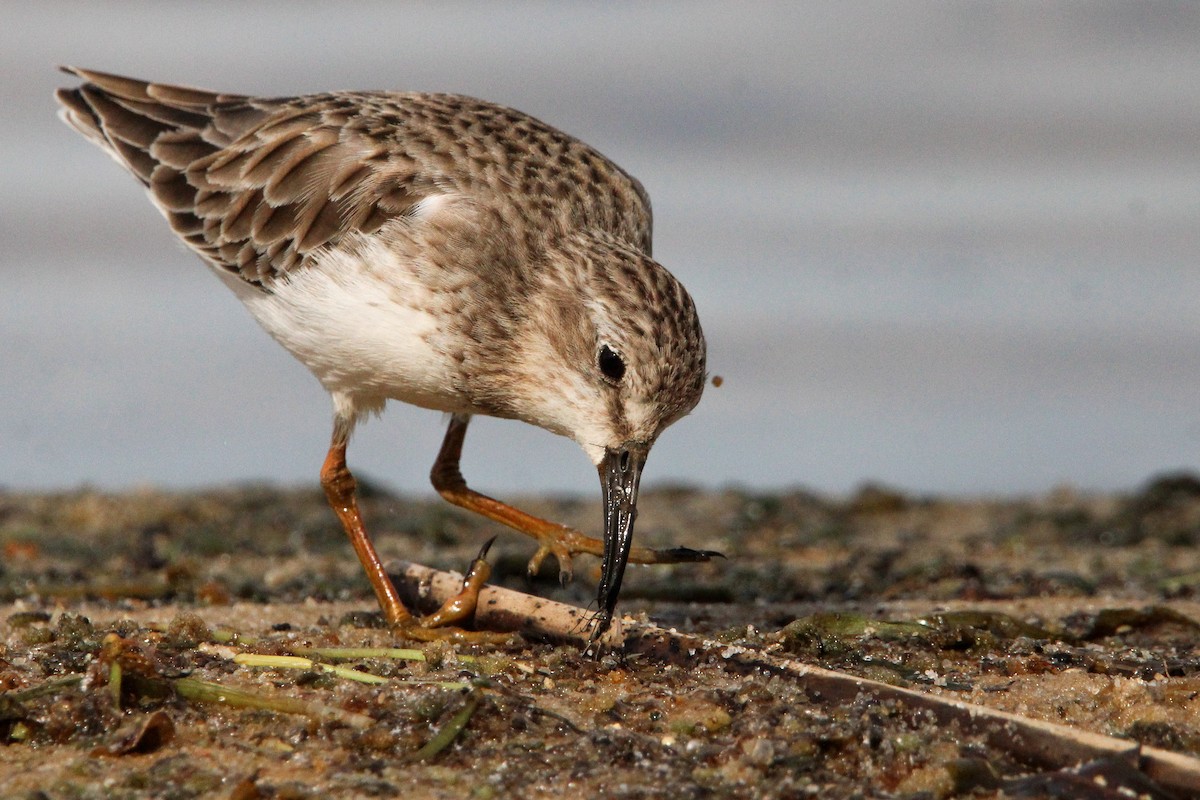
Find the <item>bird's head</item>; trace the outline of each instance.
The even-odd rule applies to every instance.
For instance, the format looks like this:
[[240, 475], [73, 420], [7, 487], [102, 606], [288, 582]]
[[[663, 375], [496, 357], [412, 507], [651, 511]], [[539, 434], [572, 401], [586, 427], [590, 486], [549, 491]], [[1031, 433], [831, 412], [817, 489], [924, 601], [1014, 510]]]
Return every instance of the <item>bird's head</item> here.
[[615, 608], [631, 544], [641, 472], [652, 445], [663, 430], [696, 407], [705, 385], [705, 342], [693, 301], [678, 280], [650, 257], [619, 242], [601, 237], [578, 237], [548, 255], [539, 291], [532, 292], [515, 358], [530, 379], [509, 387], [520, 394], [521, 419], [577, 440], [598, 469], [603, 492], [605, 549], [598, 598], [597, 633], [607, 627]]

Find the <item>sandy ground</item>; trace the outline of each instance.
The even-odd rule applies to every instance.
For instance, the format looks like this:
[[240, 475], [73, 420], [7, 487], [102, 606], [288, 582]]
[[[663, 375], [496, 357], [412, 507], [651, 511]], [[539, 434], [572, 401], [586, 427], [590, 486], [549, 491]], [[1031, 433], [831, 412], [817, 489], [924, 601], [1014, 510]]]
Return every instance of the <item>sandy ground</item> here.
[[[979, 736], [867, 694], [835, 703], [779, 676], [737, 675], [706, 662], [689, 667], [616, 652], [588, 658], [576, 647], [517, 636], [498, 644], [411, 644], [380, 628], [365, 580], [319, 491], [244, 487], [195, 493], [0, 494], [0, 798], [155, 797], [554, 797], [1060, 797], [1182, 796], [1117, 763], [1092, 764], [1074, 772], [1027, 762]], [[1200, 480], [1171, 474], [1123, 495], [1088, 496], [1064, 488], [1033, 498], [972, 500], [916, 498], [869, 486], [850, 498], [659, 489], [643, 495], [638, 537], [642, 544], [716, 549], [730, 558], [706, 564], [630, 568], [620, 609], [628, 615], [735, 645], [1200, 758]], [[364, 511], [383, 556], [461, 570], [496, 528], [436, 501], [413, 501], [367, 487]], [[495, 583], [581, 605], [592, 600], [598, 563], [580, 556], [573, 585], [560, 589], [552, 563], [530, 584], [524, 574], [533, 543], [505, 533], [492, 550]], [[598, 502], [533, 498], [524, 508], [592, 532], [600, 519]], [[416, 647], [424, 661], [397, 653], [346, 654], [362, 648]], [[254, 656], [304, 655], [311, 661], [255, 666]]]

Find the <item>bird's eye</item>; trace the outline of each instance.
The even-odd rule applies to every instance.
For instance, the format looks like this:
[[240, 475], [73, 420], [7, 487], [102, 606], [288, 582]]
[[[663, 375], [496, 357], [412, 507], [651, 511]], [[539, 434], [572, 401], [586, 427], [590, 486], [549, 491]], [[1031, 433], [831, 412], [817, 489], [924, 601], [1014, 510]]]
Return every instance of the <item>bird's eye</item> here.
[[598, 366], [603, 375], [612, 381], [619, 382], [625, 373], [626, 367], [622, 358], [607, 345], [602, 345], [598, 354]]

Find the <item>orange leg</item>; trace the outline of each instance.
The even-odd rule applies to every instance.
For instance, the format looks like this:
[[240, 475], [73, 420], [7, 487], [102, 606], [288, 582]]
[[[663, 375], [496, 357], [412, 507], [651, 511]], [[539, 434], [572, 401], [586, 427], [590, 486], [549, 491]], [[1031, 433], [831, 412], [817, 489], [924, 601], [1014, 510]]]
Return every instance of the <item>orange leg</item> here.
[[[559, 563], [561, 580], [565, 585], [573, 576], [572, 556], [582, 553], [603, 557], [604, 543], [571, 528], [536, 517], [469, 488], [459, 469], [466, 428], [471, 418], [467, 415], [454, 414], [451, 420], [439, 454], [431, 472], [431, 483], [443, 498], [455, 505], [477, 513], [536, 539], [540, 546], [528, 564], [528, 574], [536, 575], [547, 555], [553, 554]], [[707, 561], [722, 554], [685, 548], [658, 550], [634, 546], [630, 552], [628, 562], [643, 564]]]
[[335, 428], [330, 448], [321, 471], [321, 482], [329, 502], [342, 524], [374, 590], [385, 620], [389, 624], [400, 629], [408, 636], [426, 640], [437, 638], [463, 638], [468, 639], [489, 638], [490, 634], [477, 635], [456, 629], [437, 632], [427, 629], [463, 621], [473, 615], [479, 593], [491, 571], [484, 559], [487, 549], [486, 545], [472, 565], [459, 595], [447, 601], [439, 611], [423, 619], [418, 619], [406, 608], [385, 569], [363, 523], [356, 499], [356, 481], [346, 465], [345, 456], [350, 427], [339, 420]]

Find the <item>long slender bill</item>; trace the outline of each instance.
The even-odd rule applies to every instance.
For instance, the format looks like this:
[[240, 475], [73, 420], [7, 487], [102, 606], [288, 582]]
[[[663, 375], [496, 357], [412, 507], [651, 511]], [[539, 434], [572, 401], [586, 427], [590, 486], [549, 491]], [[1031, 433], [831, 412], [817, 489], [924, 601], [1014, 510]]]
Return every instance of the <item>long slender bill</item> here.
[[590, 637], [592, 642], [596, 642], [610, 626], [617, 602], [632, 542], [640, 477], [645, 463], [647, 447], [631, 443], [622, 448], [607, 450], [599, 466], [604, 512], [604, 551], [601, 577], [598, 589], [598, 610], [594, 622], [595, 626]]

